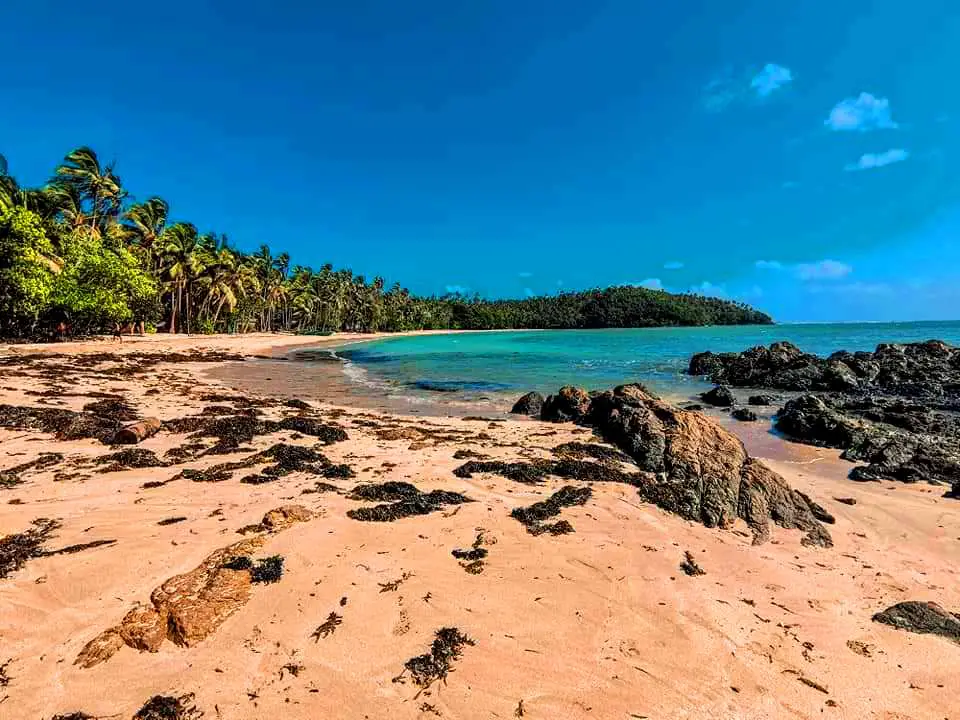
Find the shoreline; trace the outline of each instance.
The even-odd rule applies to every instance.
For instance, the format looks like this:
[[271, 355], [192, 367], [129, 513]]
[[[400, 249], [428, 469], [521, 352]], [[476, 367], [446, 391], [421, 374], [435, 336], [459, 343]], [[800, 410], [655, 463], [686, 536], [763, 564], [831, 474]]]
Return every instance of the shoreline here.
[[[565, 484], [559, 477], [533, 487], [490, 474], [461, 479], [452, 473], [472, 453], [507, 462], [548, 459], [562, 442], [597, 442], [584, 427], [520, 419], [472, 420], [401, 415], [309, 400], [317, 419], [344, 429], [349, 438], [319, 448], [330, 463], [349, 465], [356, 479], [326, 479], [335, 490], [315, 491], [317, 476], [299, 470], [257, 485], [239, 481], [259, 465], [220, 482], [168, 481], [185, 467], [200, 469], [249, 456], [241, 451], [158, 466], [105, 471], [91, 460], [114, 451], [94, 439], [54, 440], [42, 431], [0, 429], [0, 471], [57, 451], [65, 458], [53, 466], [22, 470], [21, 483], [0, 491], [0, 535], [23, 532], [39, 516], [61, 522], [49, 549], [106, 539], [116, 543], [71, 554], [34, 557], [0, 582], [0, 628], [9, 683], [0, 688], [0, 715], [27, 719], [80, 711], [99, 716], [130, 717], [150, 696], [191, 694], [209, 718], [410, 717], [458, 718], [512, 717], [519, 705], [531, 717], [885, 717], [949, 716], [959, 709], [951, 689], [957, 648], [943, 639], [902, 633], [870, 622], [872, 613], [902, 599], [930, 599], [960, 609], [955, 548], [960, 520], [930, 488], [847, 481], [837, 452], [790, 444], [789, 457], [769, 459], [765, 447], [786, 442], [761, 432], [761, 424], [724, 424], [773, 469], [835, 514], [833, 549], [804, 548], [798, 531], [774, 528], [772, 543], [754, 547], [740, 525], [723, 531], [692, 523], [641, 501], [629, 486], [595, 482], [589, 503], [562, 511], [576, 531], [568, 536], [531, 536], [509, 512], [542, 500]], [[254, 355], [293, 351], [303, 336], [268, 336], [89, 344], [62, 358], [21, 365], [0, 351], [0, 404], [79, 410], [103, 392], [124, 397], [138, 412], [168, 420], [199, 415], [205, 408], [259, 401], [254, 392], [238, 396], [208, 376], [235, 360], [169, 362], [128, 369], [116, 359], [97, 365], [83, 355], [209, 351]], [[277, 583], [253, 586], [245, 602], [203, 640], [181, 648], [168, 641], [150, 653], [123, 647], [110, 659], [88, 670], [72, 664], [86, 642], [119, 622], [168, 578], [195, 569], [213, 551], [245, 538], [236, 529], [260, 522], [266, 510], [301, 504], [312, 516], [266, 536], [255, 557], [283, 556], [283, 575]], [[358, 483], [406, 481], [421, 489], [462, 492], [475, 502], [388, 523], [357, 522], [346, 514], [358, 505], [345, 494]], [[408, 659], [428, 651], [436, 629], [455, 626], [471, 637], [448, 680], [420, 695], [410, 682], [392, 682]], [[480, 534], [488, 551], [481, 574], [466, 573], [450, 550], [470, 547]], [[165, 431], [134, 446], [163, 458], [190, 438]], [[260, 452], [278, 441], [311, 448], [317, 439], [282, 430], [245, 443]], [[265, 395], [259, 416], [275, 421], [298, 412]], [[688, 578], [677, 568], [685, 549], [694, 553], [708, 575]], [[331, 612], [343, 622], [327, 636], [310, 636]], [[343, 336], [313, 339], [299, 347], [341, 344]], [[826, 693], [797, 680], [801, 676], [821, 685]], [[841, 496], [857, 499], [853, 507], [833, 500]]]

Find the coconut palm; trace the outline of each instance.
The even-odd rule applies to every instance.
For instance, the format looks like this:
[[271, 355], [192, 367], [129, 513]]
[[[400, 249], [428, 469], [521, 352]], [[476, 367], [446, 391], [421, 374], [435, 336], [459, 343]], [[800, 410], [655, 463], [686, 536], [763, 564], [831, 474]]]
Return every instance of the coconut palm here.
[[68, 154], [61, 165], [57, 167], [50, 184], [57, 187], [71, 187], [81, 199], [81, 208], [89, 203], [90, 226], [96, 230], [105, 215], [118, 215], [125, 196], [120, 179], [115, 173], [113, 163], [103, 167], [95, 151], [85, 146], [77, 149]]
[[131, 242], [148, 251], [152, 249], [164, 232], [166, 228], [169, 211], [169, 206], [166, 201], [158, 197], [151, 197], [146, 202], [134, 204], [128, 208], [123, 217], [127, 224], [128, 237]]
[[169, 332], [176, 333], [178, 313], [183, 313], [188, 335], [191, 328], [191, 296], [192, 284], [203, 268], [204, 252], [204, 242], [194, 225], [187, 223], [176, 223], [165, 230], [159, 241], [161, 246], [162, 267], [170, 294], [171, 311], [169, 325]]

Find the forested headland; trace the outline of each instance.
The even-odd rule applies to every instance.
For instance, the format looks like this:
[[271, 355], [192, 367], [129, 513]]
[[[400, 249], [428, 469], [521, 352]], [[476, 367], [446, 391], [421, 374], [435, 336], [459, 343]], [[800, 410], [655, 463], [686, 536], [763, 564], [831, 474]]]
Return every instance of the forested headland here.
[[459, 295], [415, 296], [396, 283], [388, 289], [380, 276], [372, 279], [324, 264], [319, 270], [292, 264], [290, 256], [264, 245], [254, 252], [243, 252], [232, 245], [223, 233], [200, 231], [195, 224], [172, 217], [167, 201], [155, 196], [139, 202], [126, 190], [113, 164], [103, 164], [93, 150], [83, 146], [66, 155], [43, 188], [21, 187], [0, 155], [0, 338], [50, 338], [58, 328], [78, 334], [101, 332], [129, 322], [176, 333], [283, 331], [313, 333], [347, 330], [364, 332], [427, 329], [585, 328], [751, 324], [770, 324], [770, 317], [744, 304], [708, 297], [623, 286], [514, 300], [489, 300]]

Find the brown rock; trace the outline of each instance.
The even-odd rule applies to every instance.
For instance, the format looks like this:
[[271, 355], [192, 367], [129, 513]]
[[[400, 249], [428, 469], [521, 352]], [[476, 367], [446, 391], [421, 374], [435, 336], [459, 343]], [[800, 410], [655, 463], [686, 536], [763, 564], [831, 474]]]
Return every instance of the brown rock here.
[[127, 613], [119, 627], [119, 633], [126, 645], [141, 651], [157, 652], [166, 637], [167, 631], [167, 617], [149, 605], [139, 605]]
[[310, 510], [301, 505], [285, 505], [267, 512], [262, 519], [262, 525], [267, 529], [274, 532], [280, 531], [298, 522], [303, 522], [312, 518], [313, 514]]
[[99, 635], [85, 645], [76, 659], [74, 664], [84, 668], [91, 668], [112, 657], [124, 644], [124, 640], [117, 628], [110, 628]]

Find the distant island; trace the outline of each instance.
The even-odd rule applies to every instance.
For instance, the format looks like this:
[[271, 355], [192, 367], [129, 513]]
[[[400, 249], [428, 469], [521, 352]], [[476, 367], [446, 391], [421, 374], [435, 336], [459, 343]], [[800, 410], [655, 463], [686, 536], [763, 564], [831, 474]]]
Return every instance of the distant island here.
[[287, 253], [276, 254], [265, 244], [255, 253], [245, 253], [232, 246], [225, 235], [200, 231], [193, 223], [169, 220], [169, 204], [159, 196], [135, 203], [112, 164], [104, 165], [92, 149], [82, 146], [67, 155], [44, 187], [24, 188], [9, 174], [6, 160], [0, 154], [0, 336], [11, 338], [45, 338], [64, 333], [88, 334], [130, 325], [176, 333], [237, 333], [280, 330], [301, 333], [398, 331], [426, 329], [556, 329], [757, 324], [772, 324], [771, 317], [744, 304], [715, 298], [624, 286], [512, 300], [488, 300], [456, 294], [421, 297], [396, 284], [388, 289], [380, 276], [370, 281], [348, 269], [335, 270], [329, 263], [318, 271], [292, 263]]

